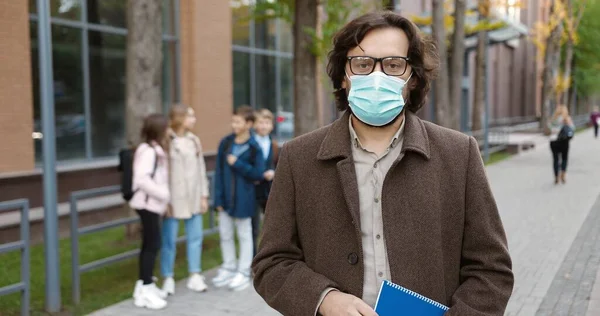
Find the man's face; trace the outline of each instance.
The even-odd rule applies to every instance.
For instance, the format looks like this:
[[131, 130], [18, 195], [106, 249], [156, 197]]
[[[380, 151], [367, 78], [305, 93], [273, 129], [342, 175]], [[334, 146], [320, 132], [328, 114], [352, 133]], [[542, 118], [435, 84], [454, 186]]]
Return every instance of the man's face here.
[[261, 136], [265, 136], [270, 135], [273, 129], [273, 121], [267, 118], [258, 118], [255, 125], [255, 129], [257, 133]]
[[248, 121], [246, 121], [244, 117], [237, 115], [233, 115], [232, 120], [232, 124], [231, 122], [232, 129], [235, 135], [239, 135], [249, 131], [252, 127], [252, 122]]
[[[389, 27], [370, 31], [359, 44], [360, 47], [356, 47], [349, 50], [347, 56], [366, 56], [378, 58], [390, 57], [395, 56], [404, 57], [408, 57], [409, 41], [404, 31], [398, 28]], [[345, 69], [347, 74], [341, 86], [349, 93], [352, 86], [348, 77], [353, 75], [348, 62]], [[399, 77], [406, 81], [412, 72], [411, 66], [409, 64], [404, 74]], [[381, 63], [377, 63], [374, 71], [382, 72]], [[405, 88], [402, 95], [407, 99], [407, 89]]]

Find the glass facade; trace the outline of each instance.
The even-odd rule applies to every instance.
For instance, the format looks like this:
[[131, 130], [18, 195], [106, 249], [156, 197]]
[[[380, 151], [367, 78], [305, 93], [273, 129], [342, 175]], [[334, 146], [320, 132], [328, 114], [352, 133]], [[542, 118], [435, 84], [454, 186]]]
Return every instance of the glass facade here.
[[293, 134], [293, 42], [291, 26], [282, 20], [276, 20], [256, 21], [251, 18], [251, 6], [255, 4], [257, 0], [230, 0], [232, 15], [233, 85], [234, 108], [243, 105], [250, 105], [257, 109], [266, 108], [270, 110], [277, 116], [276, 135], [281, 140], [288, 140]]
[[[126, 70], [126, 33], [127, 2], [122, 0], [50, 0], [52, 31], [52, 41], [56, 129], [57, 160], [61, 161], [86, 160], [102, 158], [114, 158], [125, 144]], [[175, 101], [176, 46], [177, 38], [174, 32], [174, 5], [176, 0], [165, 0], [163, 7], [163, 50], [164, 54], [163, 79], [163, 102], [167, 105]], [[34, 132], [41, 132], [39, 86], [39, 72], [36, 0], [29, 0], [30, 15], [34, 109]], [[41, 161], [41, 140], [35, 140], [36, 162]]]

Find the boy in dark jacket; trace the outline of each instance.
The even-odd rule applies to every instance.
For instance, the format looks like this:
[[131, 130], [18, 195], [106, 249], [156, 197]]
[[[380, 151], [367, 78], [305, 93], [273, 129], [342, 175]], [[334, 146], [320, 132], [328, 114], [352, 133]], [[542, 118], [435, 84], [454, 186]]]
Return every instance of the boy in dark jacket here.
[[[250, 269], [253, 256], [252, 227], [252, 218], [255, 213], [256, 198], [255, 187], [255, 182], [262, 180], [265, 172], [265, 162], [261, 149], [251, 133], [255, 118], [253, 109], [248, 106], [240, 106], [234, 113], [232, 119], [233, 134], [224, 138], [219, 145], [215, 175], [215, 206], [219, 213], [219, 224], [220, 242], [223, 259], [223, 264], [217, 276], [212, 280], [216, 287], [228, 286], [232, 290], [236, 291], [246, 289], [251, 284]], [[236, 228], [240, 246], [240, 255], [239, 262], [236, 262], [236, 254], [234, 236], [234, 227]]]
[[278, 146], [276, 141], [272, 139], [271, 133], [273, 130], [274, 115], [269, 109], [261, 109], [256, 114], [256, 120], [254, 137], [261, 149], [265, 160], [266, 170], [261, 181], [256, 184], [257, 209], [258, 208], [252, 219], [253, 234], [254, 254], [256, 254], [257, 248], [257, 242], [260, 230], [261, 214], [265, 210], [273, 178], [275, 173], [274, 171], [277, 163], [278, 155]]

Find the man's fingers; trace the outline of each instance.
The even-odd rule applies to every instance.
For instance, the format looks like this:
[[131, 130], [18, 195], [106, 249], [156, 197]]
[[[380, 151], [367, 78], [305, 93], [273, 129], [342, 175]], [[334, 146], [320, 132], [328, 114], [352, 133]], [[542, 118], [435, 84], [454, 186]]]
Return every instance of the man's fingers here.
[[355, 305], [360, 315], [365, 316], [378, 316], [376, 312], [368, 305], [361, 300], [360, 302], [359, 302]]

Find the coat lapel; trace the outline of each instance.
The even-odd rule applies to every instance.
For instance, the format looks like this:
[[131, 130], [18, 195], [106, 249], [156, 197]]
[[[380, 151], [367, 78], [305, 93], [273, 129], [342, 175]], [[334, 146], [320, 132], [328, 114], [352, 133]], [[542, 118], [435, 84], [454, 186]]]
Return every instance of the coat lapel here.
[[355, 226], [358, 236], [360, 236], [360, 205], [358, 187], [352, 154], [350, 134], [348, 123], [351, 114], [347, 111], [344, 115], [333, 123], [321, 145], [317, 158], [324, 161], [342, 158], [336, 165], [340, 182], [348, 209], [352, 217], [352, 221]]

